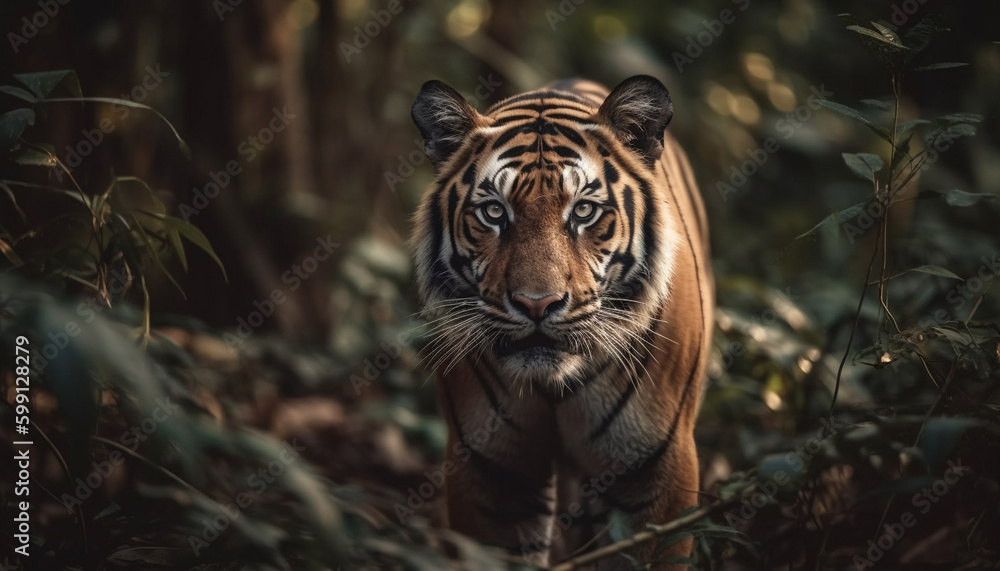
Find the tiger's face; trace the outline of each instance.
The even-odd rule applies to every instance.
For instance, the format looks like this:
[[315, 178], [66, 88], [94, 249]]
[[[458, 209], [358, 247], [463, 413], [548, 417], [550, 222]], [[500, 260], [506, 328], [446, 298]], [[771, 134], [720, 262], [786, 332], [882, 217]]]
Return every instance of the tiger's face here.
[[452, 89], [439, 82], [426, 83], [414, 105], [413, 114], [438, 175], [418, 211], [413, 243], [419, 287], [425, 313], [438, 340], [431, 358], [436, 368], [445, 371], [464, 357], [485, 358], [513, 383], [541, 383], [564, 388], [612, 360], [627, 367], [635, 348], [652, 341], [642, 336], [668, 295], [677, 236], [666, 220], [664, 202], [654, 190], [656, 161], [662, 152], [663, 131], [673, 112], [668, 93], [656, 79], [642, 76], [623, 82], [598, 109], [596, 103], [568, 92], [540, 91], [509, 98], [481, 115]]

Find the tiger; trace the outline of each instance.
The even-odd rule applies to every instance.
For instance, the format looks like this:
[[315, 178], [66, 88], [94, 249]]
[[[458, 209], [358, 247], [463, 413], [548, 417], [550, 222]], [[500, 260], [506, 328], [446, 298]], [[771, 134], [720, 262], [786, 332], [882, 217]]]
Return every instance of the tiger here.
[[[649, 523], [665, 523], [699, 502], [699, 467], [693, 432], [711, 343], [714, 284], [705, 209], [686, 154], [665, 130], [674, 115], [669, 90], [658, 79], [643, 75], [628, 78], [612, 90], [586, 80], [564, 80], [500, 101], [481, 113], [449, 85], [433, 79], [424, 84], [410, 109], [435, 175], [415, 212], [410, 244], [421, 311], [435, 341], [427, 359], [437, 376], [440, 405], [448, 428], [443, 518], [448, 528], [542, 566], [549, 564], [566, 520], [582, 519], [592, 503], [620, 511], [635, 532]], [[627, 553], [646, 563], [687, 556], [694, 546], [690, 537], [662, 549], [647, 541]], [[653, 568], [675, 569], [668, 561]]]

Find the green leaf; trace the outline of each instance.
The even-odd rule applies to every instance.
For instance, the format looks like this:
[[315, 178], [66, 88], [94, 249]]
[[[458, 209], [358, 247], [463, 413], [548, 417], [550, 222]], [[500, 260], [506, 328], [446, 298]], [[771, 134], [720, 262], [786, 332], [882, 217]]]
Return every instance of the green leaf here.
[[[793, 453], [770, 454], [762, 459], [758, 467], [758, 477], [761, 483], [773, 482], [776, 486], [778, 480], [785, 481], [782, 490], [787, 491], [795, 489], [797, 484], [808, 468], [808, 464], [804, 463], [801, 456]], [[795, 463], [789, 462], [790, 459], [796, 459]]]
[[952, 124], [928, 138], [927, 142], [929, 146], [940, 140], [945, 141], [951, 141], [962, 137], [975, 135], [976, 131], [975, 126], [965, 123]]
[[894, 31], [887, 27], [876, 22], [871, 22], [874, 28], [886, 39], [895, 44], [897, 44], [901, 47], [904, 47], [901, 41]]
[[188, 264], [185, 249], [179, 232], [172, 229], [168, 231], [168, 235], [172, 248], [177, 256], [180, 263], [186, 273], [188, 270]]
[[15, 163], [22, 165], [35, 166], [40, 166], [48, 168], [54, 168], [58, 166], [57, 159], [54, 154], [43, 152], [33, 148], [24, 148], [11, 157]]
[[163, 215], [156, 216], [162, 220], [169, 230], [175, 231], [193, 244], [201, 249], [212, 258], [219, 267], [228, 283], [228, 277], [224, 265], [215, 252], [206, 236], [195, 226], [183, 220], [174, 217]]
[[868, 119], [863, 116], [859, 111], [845, 105], [826, 99], [817, 99], [816, 103], [820, 104], [822, 106], [846, 116], [853, 118], [864, 123], [869, 123]]
[[958, 189], [954, 189], [949, 191], [945, 194], [945, 198], [948, 205], [964, 207], [973, 205], [984, 199], [993, 200], [1000, 198], [1000, 195], [988, 193], [970, 193]]
[[928, 71], [961, 67], [968, 66], [968, 63], [950, 62], [942, 62], [944, 63], [931, 64], [929, 65], [916, 67], [912, 68], [912, 71]]
[[[186, 295], [182, 288], [165, 266], [160, 258], [159, 253], [147, 234], [142, 225], [133, 214], [129, 213], [133, 223], [133, 227], [139, 239], [136, 240], [140, 247], [144, 247], [148, 255], [160, 270], [175, 287], [180, 293], [182, 297], [186, 299]], [[121, 203], [120, 198], [113, 203]]]
[[892, 142], [892, 138], [887, 130], [873, 124], [858, 111], [845, 105], [829, 100], [819, 99], [815, 102], [822, 106], [846, 116], [855, 119], [859, 121], [879, 136], [879, 137], [888, 142]]
[[609, 535], [613, 541], [617, 542], [628, 538], [632, 536], [634, 532], [631, 526], [629, 519], [625, 514], [618, 510], [613, 510], [610, 514], [608, 519], [609, 531]]
[[837, 14], [838, 19], [850, 25], [857, 25], [858, 23], [857, 19], [853, 14], [844, 12], [846, 13], [841, 13]]
[[907, 271], [912, 271], [952, 279], [962, 280], [963, 278], [944, 268], [936, 265], [926, 265], [908, 269]]
[[892, 103], [890, 102], [874, 99], [862, 99], [861, 102], [869, 106], [877, 109], [882, 110], [889, 111], [892, 107]]
[[0, 116], [0, 151], [7, 151], [11, 150], [26, 127], [30, 125], [34, 125], [35, 119], [35, 114], [33, 110], [26, 108], [22, 108], [12, 110]]
[[962, 112], [945, 115], [939, 118], [938, 120], [949, 124], [960, 123], [978, 123], [982, 121], [984, 117], [979, 114]]
[[906, 121], [898, 124], [896, 132], [897, 137], [901, 137], [917, 126], [924, 124], [931, 124], [931, 121], [923, 119], [915, 119], [917, 120]]
[[848, 220], [857, 217], [868, 205], [867, 201], [852, 206], [832, 214], [825, 218], [806, 232], [796, 237], [793, 241], [797, 241], [806, 238], [812, 238], [821, 229], [831, 224], [835, 224], [839, 225], [842, 220]]
[[941, 474], [945, 463], [958, 440], [968, 428], [979, 425], [979, 421], [973, 419], [953, 417], [954, 418], [930, 418], [924, 426], [916, 446], [921, 451], [932, 474]]
[[881, 170], [884, 166], [883, 160], [876, 155], [868, 153], [859, 153], [855, 154], [849, 153], [842, 153], [842, 157], [849, 168], [858, 176], [866, 180], [875, 181], [875, 174]]
[[74, 70], [60, 70], [56, 71], [21, 74], [14, 74], [15, 78], [27, 87], [41, 99], [45, 98], [57, 87], [61, 84], [64, 84], [70, 94], [76, 97], [81, 97], [82, 93], [78, 77]]
[[29, 103], [35, 103], [37, 99], [35, 96], [26, 90], [15, 86], [0, 86], [0, 93], [5, 93], [21, 99]]
[[884, 35], [878, 31], [869, 29], [858, 25], [851, 25], [846, 27], [848, 29], [862, 35], [873, 39], [887, 46], [892, 50], [899, 51], [907, 49], [894, 34], [891, 38]]
[[904, 62], [908, 62], [923, 51], [937, 34], [948, 29], [943, 25], [944, 19], [940, 14], [931, 13], [921, 19], [904, 34], [903, 41], [909, 49], [904, 55]]
[[115, 104], [133, 108], [147, 110], [153, 113], [166, 123], [178, 142], [179, 148], [184, 157], [190, 160], [191, 156], [190, 148], [170, 121], [158, 111], [149, 106], [131, 101], [117, 98], [99, 97], [73, 97], [71, 98], [50, 98], [42, 100], [44, 103], [61, 102], [89, 102]]

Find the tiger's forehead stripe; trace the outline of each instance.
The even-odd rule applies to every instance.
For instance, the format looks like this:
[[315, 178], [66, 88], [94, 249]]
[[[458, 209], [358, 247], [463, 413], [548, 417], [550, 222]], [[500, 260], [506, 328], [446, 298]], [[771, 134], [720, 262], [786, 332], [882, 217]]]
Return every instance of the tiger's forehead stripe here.
[[541, 104], [545, 104], [546, 101], [558, 101], [567, 107], [571, 107], [581, 109], [591, 109], [591, 104], [581, 97], [568, 92], [558, 91], [546, 91], [538, 92], [536, 91], [514, 96], [501, 101], [490, 107], [486, 112], [487, 115], [492, 115], [499, 112], [518, 107], [523, 108], [529, 108]]

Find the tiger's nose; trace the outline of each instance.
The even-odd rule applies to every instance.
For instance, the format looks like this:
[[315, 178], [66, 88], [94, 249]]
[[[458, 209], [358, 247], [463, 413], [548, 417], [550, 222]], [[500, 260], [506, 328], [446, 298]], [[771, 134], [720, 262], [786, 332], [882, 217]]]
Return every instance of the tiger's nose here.
[[514, 308], [534, 320], [539, 321], [548, 315], [560, 309], [565, 306], [568, 300], [569, 292], [562, 294], [542, 294], [538, 295], [517, 293], [512, 296], [511, 301]]

